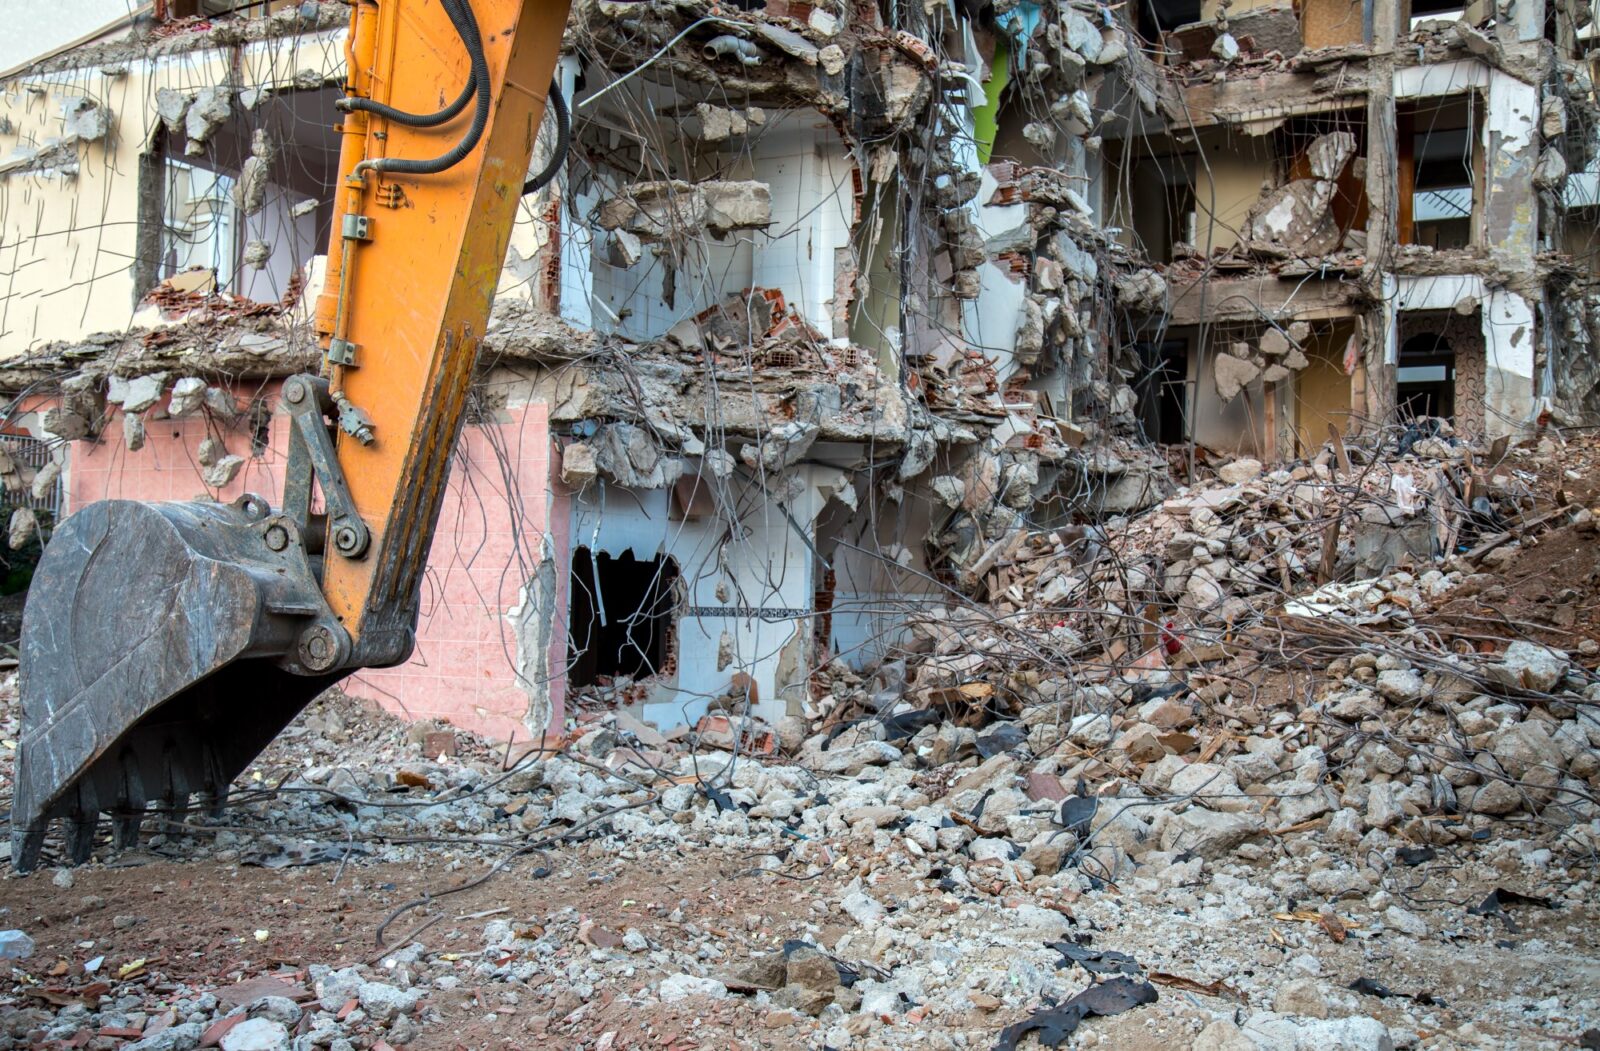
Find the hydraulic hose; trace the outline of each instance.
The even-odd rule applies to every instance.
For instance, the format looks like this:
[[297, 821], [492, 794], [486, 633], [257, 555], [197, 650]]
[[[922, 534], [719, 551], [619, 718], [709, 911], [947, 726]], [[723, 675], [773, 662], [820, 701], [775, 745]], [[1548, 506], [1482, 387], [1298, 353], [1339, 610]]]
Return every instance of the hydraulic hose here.
[[468, 83], [477, 96], [472, 123], [461, 140], [447, 152], [433, 159], [417, 160], [386, 157], [361, 161], [352, 172], [358, 175], [366, 170], [383, 173], [407, 175], [428, 175], [441, 173], [455, 166], [475, 148], [487, 125], [491, 98], [489, 73], [478, 24], [467, 0], [442, 0], [442, 4], [456, 28], [469, 55], [472, 70]]
[[422, 115], [409, 113], [366, 98], [352, 97], [342, 98], [336, 101], [335, 107], [343, 111], [360, 111], [370, 113], [401, 125], [424, 128], [433, 127], [446, 123], [459, 115], [476, 91], [475, 77], [471, 73], [457, 98], [447, 106], [431, 114]]
[[557, 138], [551, 158], [540, 173], [526, 181], [522, 189], [522, 196], [532, 194], [550, 183], [560, 171], [566, 159], [571, 143], [571, 120], [570, 109], [561, 91], [559, 81], [552, 79], [548, 101], [557, 121]]

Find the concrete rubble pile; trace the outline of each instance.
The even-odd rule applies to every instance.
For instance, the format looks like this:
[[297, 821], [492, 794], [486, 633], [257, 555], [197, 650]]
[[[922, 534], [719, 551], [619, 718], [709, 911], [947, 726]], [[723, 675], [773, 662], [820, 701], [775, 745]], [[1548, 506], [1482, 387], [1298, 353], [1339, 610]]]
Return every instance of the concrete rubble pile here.
[[[860, 673], [834, 664], [805, 712], [766, 730], [730, 699], [696, 726], [660, 731], [619, 711], [583, 717], [553, 752], [519, 758], [442, 725], [401, 726], [336, 696], [315, 706], [260, 761], [247, 792], [219, 827], [191, 817], [185, 827], [151, 827], [145, 853], [236, 872], [267, 868], [285, 879], [337, 866], [333, 877], [361, 887], [376, 866], [416, 866], [450, 853], [461, 884], [484, 875], [501, 893], [547, 896], [611, 863], [619, 874], [716, 858], [702, 892], [643, 906], [543, 907], [533, 917], [422, 898], [388, 917], [389, 951], [271, 967], [266, 961], [208, 979], [150, 978], [179, 962], [111, 958], [105, 943], [138, 932], [137, 915], [56, 960], [31, 944], [51, 933], [13, 910], [15, 953], [2, 1045], [141, 1049], [427, 1047], [426, 1034], [467, 1018], [593, 1037], [620, 1010], [658, 1028], [688, 1012], [720, 1028], [697, 1044], [648, 1043], [641, 1029], [606, 1046], [771, 1046], [818, 1048], [1030, 1046], [1022, 1034], [1062, 1024], [1050, 1004], [1098, 988], [1106, 1010], [1066, 1014], [1092, 1031], [1212, 1048], [1541, 1046], [1506, 1034], [1575, 1037], [1600, 1006], [1560, 937], [1547, 944], [1545, 967], [1524, 973], [1514, 951], [1521, 925], [1561, 916], [1582, 926], [1600, 845], [1600, 692], [1592, 640], [1570, 652], [1524, 639], [1444, 646], [1430, 618], [1445, 602], [1499, 586], [1488, 555], [1394, 556], [1380, 576], [1316, 584], [1317, 542], [1423, 478], [1463, 465], [1450, 443], [1398, 455], [1350, 448], [1348, 470], [1327, 464], [1268, 471], [1235, 462], [1136, 520], [1082, 533], [1072, 551], [997, 564], [986, 628], [951, 613], [925, 619], [901, 656]], [[1487, 550], [1555, 543], [1565, 533], [1590, 541], [1594, 517], [1579, 505], [1545, 512], [1537, 449], [1515, 452], [1484, 473], [1491, 511], [1515, 538]], [[1120, 606], [1166, 597], [1167, 622], [1096, 633]], [[1153, 554], [1185, 569], [1146, 574], [1143, 593], [1116, 598]], [[1361, 562], [1359, 532], [1336, 552], [1341, 577]], [[103, 903], [75, 896], [62, 914], [92, 918]], [[1187, 581], [1203, 566], [1218, 594], [1196, 596]], [[779, 920], [754, 902], [791, 900], [797, 914]], [[58, 870], [53, 887], [66, 894], [87, 870]]]

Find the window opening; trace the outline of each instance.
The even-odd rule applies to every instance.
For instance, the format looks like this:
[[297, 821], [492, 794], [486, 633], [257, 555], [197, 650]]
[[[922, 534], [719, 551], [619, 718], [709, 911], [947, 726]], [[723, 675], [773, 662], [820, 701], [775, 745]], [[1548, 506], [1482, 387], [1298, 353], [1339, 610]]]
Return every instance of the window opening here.
[[1399, 230], [1401, 243], [1425, 245], [1439, 250], [1466, 247], [1475, 240], [1478, 156], [1474, 96], [1469, 95], [1434, 106], [1409, 110], [1401, 115], [1399, 132], [1401, 199]]

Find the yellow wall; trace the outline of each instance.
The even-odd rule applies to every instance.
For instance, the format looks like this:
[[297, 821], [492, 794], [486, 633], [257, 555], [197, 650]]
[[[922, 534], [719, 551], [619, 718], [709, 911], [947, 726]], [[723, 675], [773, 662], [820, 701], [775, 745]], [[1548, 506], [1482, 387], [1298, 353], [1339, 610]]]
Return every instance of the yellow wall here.
[[1309, 363], [1294, 379], [1294, 422], [1303, 448], [1315, 449], [1328, 440], [1328, 428], [1330, 424], [1342, 435], [1350, 431], [1351, 393], [1351, 377], [1345, 374], [1343, 362], [1346, 344], [1354, 330], [1353, 323], [1344, 323], [1314, 334], [1304, 347]]
[[[1271, 6], [1275, 3], [1281, 3], [1281, 0], [1235, 0], [1229, 5], [1228, 12], [1229, 16], [1236, 17], [1248, 11]], [[1209, 22], [1215, 19], [1218, 13], [1220, 5], [1220, 0], [1203, 0], [1201, 8], [1201, 21]]]
[[[1274, 177], [1274, 164], [1271, 154], [1271, 138], [1239, 135], [1210, 134], [1201, 137], [1205, 162], [1196, 164], [1197, 248], [1201, 251], [1230, 248], [1237, 243], [1239, 232], [1250, 209], [1261, 196], [1263, 185]], [[1209, 224], [1210, 240], [1206, 237]]]

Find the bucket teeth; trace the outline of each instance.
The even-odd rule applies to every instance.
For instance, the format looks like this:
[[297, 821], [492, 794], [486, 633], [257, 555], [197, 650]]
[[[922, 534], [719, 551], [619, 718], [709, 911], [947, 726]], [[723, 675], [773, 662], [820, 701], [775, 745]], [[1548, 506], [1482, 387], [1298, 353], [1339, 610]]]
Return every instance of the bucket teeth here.
[[37, 868], [42, 853], [46, 832], [45, 824], [41, 822], [37, 826], [24, 829], [13, 829], [11, 849], [12, 868], [19, 873], [28, 873]]
[[98, 813], [91, 812], [86, 815], [80, 814], [69, 817], [64, 823], [65, 840], [64, 847], [67, 859], [71, 865], [80, 865], [88, 861], [92, 855], [98, 822]]
[[113, 816], [113, 836], [114, 844], [118, 850], [130, 849], [138, 845], [143, 817], [142, 811], [137, 812], [123, 812]]

